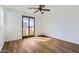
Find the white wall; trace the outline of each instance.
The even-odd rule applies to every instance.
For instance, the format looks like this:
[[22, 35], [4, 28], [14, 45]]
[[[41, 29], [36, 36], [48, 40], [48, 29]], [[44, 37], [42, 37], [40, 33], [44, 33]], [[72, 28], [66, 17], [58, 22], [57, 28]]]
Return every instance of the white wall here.
[[4, 21], [4, 7], [3, 9], [0, 5], [0, 52], [4, 44], [5, 39], [4, 41], [5, 37], [5, 35], [4, 32], [5, 34], [4, 30], [5, 32], [4, 27], [5, 27], [4, 24], [5, 26]]
[[49, 12], [44, 14], [43, 21], [43, 33], [51, 37], [54, 37], [62, 40], [69, 41], [70, 42], [79, 44], [79, 6], [50, 6], [48, 7], [52, 10]]
[[6, 21], [6, 41], [14, 40], [19, 39], [23, 38], [22, 37], [22, 33], [21, 35], [22, 30], [21, 27], [22, 29], [21, 24], [21, 18], [22, 18], [20, 13], [9, 9], [5, 9], [6, 15], [5, 14], [6, 18], [5, 17]]
[[34, 15], [27, 13], [22, 12], [17, 10], [6, 8], [5, 9], [6, 15], [5, 13], [6, 18], [5, 16], [6, 22], [6, 36], [5, 34], [6, 38], [6, 41], [17, 40], [18, 39], [22, 39], [22, 15], [31, 16], [35, 17], [35, 29], [36, 27], [35, 34], [37, 35], [41, 34], [41, 30], [42, 32], [41, 27], [41, 23], [42, 23], [40, 19], [41, 19], [41, 17], [37, 15]]

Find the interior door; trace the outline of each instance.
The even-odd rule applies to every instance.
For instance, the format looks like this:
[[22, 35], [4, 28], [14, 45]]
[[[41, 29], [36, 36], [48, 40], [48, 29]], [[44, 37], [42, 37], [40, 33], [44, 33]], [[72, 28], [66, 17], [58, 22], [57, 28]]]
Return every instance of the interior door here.
[[22, 37], [24, 38], [31, 37], [35, 36], [35, 18], [33, 17], [26, 16], [22, 16]]

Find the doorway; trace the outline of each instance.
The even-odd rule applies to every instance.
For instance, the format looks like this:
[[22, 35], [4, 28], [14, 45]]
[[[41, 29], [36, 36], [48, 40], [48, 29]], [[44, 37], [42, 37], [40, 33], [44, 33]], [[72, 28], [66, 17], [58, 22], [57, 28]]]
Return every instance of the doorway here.
[[22, 16], [22, 38], [26, 38], [35, 36], [35, 17], [26, 16]]

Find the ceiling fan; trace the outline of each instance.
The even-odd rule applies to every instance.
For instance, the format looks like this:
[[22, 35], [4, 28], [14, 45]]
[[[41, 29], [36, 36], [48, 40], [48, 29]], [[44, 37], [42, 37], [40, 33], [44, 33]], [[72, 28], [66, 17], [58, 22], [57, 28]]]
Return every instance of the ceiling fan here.
[[39, 7], [37, 8], [32, 7], [28, 9], [35, 9], [37, 10], [33, 13], [36, 13], [40, 11], [42, 15], [43, 14], [45, 13], [42, 11], [50, 11], [50, 9], [44, 9], [45, 5], [39, 5]]

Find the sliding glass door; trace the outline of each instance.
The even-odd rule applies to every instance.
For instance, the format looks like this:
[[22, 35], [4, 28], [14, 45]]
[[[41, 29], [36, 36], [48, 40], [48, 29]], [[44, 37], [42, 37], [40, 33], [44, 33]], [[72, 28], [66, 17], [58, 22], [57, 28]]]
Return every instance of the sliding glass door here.
[[26, 16], [22, 16], [22, 34], [23, 38], [30, 37], [35, 35], [35, 18], [33, 17]]

